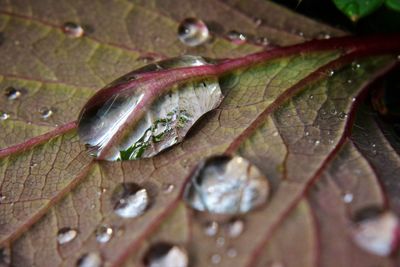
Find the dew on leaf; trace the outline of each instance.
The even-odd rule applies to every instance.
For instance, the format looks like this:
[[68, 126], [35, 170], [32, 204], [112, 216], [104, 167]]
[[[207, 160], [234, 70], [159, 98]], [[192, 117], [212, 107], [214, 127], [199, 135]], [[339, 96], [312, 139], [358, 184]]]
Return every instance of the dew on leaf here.
[[174, 190], [175, 186], [173, 184], [169, 183], [164, 183], [162, 186], [162, 191], [167, 194], [171, 193]]
[[353, 82], [350, 78], [348, 81], [347, 79], [347, 83], [351, 84]]
[[340, 112], [338, 116], [339, 118], [339, 119], [343, 120], [347, 118], [348, 116], [346, 113], [342, 112]]
[[6, 200], [6, 196], [0, 193], [0, 202], [2, 202]]
[[226, 253], [229, 258], [235, 258], [237, 255], [238, 254], [236, 249], [234, 248], [228, 248], [227, 252]]
[[335, 71], [333, 70], [329, 70], [328, 75], [332, 77], [335, 73]]
[[8, 100], [15, 100], [21, 97], [22, 93], [21, 90], [13, 87], [9, 87], [7, 88], [6, 88], [5, 92], [5, 96], [6, 96]]
[[1, 111], [0, 112], [0, 120], [5, 121], [3, 120], [7, 120], [10, 116], [8, 113]]
[[270, 44], [268, 38], [266, 37], [256, 37], [254, 40], [254, 41], [257, 45], [266, 46]]
[[60, 228], [57, 234], [57, 241], [59, 245], [65, 244], [70, 242], [76, 238], [78, 234], [78, 231], [75, 229], [67, 227]]
[[191, 46], [198, 46], [204, 44], [210, 37], [209, 31], [207, 26], [202, 20], [195, 18], [186, 18], [179, 24], [178, 29], [178, 37], [180, 41], [186, 45]]
[[91, 252], [83, 255], [79, 258], [76, 264], [77, 267], [101, 267], [102, 265], [102, 260], [100, 254], [99, 254], [95, 252]]
[[214, 156], [200, 163], [191, 178], [185, 190], [184, 197], [187, 203], [194, 209], [200, 211], [206, 211], [210, 213], [223, 214], [237, 214], [246, 213], [266, 203], [269, 193], [269, 183], [266, 177], [262, 174], [258, 168], [242, 157], [236, 156], [232, 157], [228, 156]]
[[139, 82], [132, 84], [132, 80], [139, 78], [146, 73], [175, 68], [210, 65], [204, 58], [196, 56], [183, 56], [154, 63], [127, 74], [113, 82], [90, 99], [81, 112], [78, 127], [78, 132], [81, 142], [85, 144], [90, 154], [96, 157], [112, 161], [137, 159], [147, 157], [153, 157], [165, 149], [183, 140], [188, 131], [200, 117], [220, 104], [223, 98], [217, 77], [207, 77], [203, 79], [191, 81], [171, 88], [166, 88], [164, 93], [159, 93], [155, 99], [153, 90], [148, 90], [152, 83], [148, 81], [143, 84]]
[[83, 36], [85, 32], [82, 26], [73, 22], [67, 22], [63, 24], [62, 29], [65, 34], [69, 37], [74, 38], [78, 38]]
[[204, 229], [204, 233], [208, 236], [215, 236], [218, 232], [219, 226], [217, 222], [213, 221], [211, 222], [207, 222], [209, 223], [205, 224]]
[[53, 110], [51, 108], [43, 107], [39, 109], [39, 111], [41, 118], [46, 119], [50, 118], [53, 114]]
[[135, 183], [122, 183], [117, 186], [114, 191], [112, 195], [112, 201], [114, 204], [114, 212], [119, 216], [125, 218], [133, 218], [141, 215], [145, 212], [149, 205], [150, 199], [147, 190]]
[[0, 248], [0, 266], [4, 267], [7, 266], [11, 266], [11, 252], [9, 247], [4, 247]]
[[113, 229], [110, 227], [106, 225], [101, 225], [98, 227], [97, 228], [95, 233], [97, 242], [102, 243], [107, 243], [112, 238], [113, 234]]
[[361, 65], [360, 64], [356, 62], [352, 62], [351, 67], [353, 71], [355, 71], [359, 69], [360, 69]]
[[332, 36], [328, 33], [324, 32], [321, 32], [317, 34], [316, 39], [330, 39], [331, 37]]
[[396, 249], [398, 245], [399, 221], [398, 217], [392, 212], [388, 211], [384, 211], [376, 207], [370, 207], [363, 209], [357, 213], [354, 219], [354, 225], [352, 229], [352, 236], [355, 243], [361, 248], [373, 254], [381, 256], [388, 256]]
[[235, 238], [239, 237], [242, 233], [244, 229], [244, 221], [240, 219], [237, 219], [230, 222], [229, 222], [227, 230], [228, 230], [228, 234], [231, 238]]
[[151, 246], [145, 254], [144, 259], [143, 257], [143, 262], [146, 267], [187, 267], [189, 263], [188, 256], [186, 250], [182, 247], [168, 243], [164, 242], [160, 242], [155, 244]]
[[350, 203], [352, 202], [354, 197], [352, 193], [345, 193], [343, 196], [343, 201], [346, 203]]
[[222, 259], [222, 257], [218, 254], [213, 254], [211, 257], [210, 262], [211, 260], [211, 263], [215, 265], [220, 263]]
[[246, 35], [244, 35], [244, 34], [234, 30], [227, 32], [227, 38], [234, 43], [239, 45], [245, 43], [247, 39]]
[[216, 240], [216, 246], [219, 247], [223, 247], [225, 244], [225, 238], [223, 237], [218, 237]]
[[262, 20], [261, 18], [253, 18], [253, 21], [254, 23], [257, 27], [261, 25], [263, 21]]

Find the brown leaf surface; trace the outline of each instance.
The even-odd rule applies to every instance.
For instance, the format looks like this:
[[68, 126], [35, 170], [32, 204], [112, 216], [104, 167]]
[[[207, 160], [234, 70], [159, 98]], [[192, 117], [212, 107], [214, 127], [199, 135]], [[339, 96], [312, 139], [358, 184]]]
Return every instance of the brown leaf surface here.
[[[349, 238], [348, 227], [351, 213], [369, 204], [382, 204], [384, 196], [378, 181], [383, 178], [389, 189], [398, 168], [399, 157], [382, 135], [380, 128], [372, 126], [371, 142], [382, 145], [382, 160], [374, 161], [358, 144], [356, 133], [348, 139], [357, 100], [368, 84], [390, 68], [395, 60], [393, 56], [369, 55], [370, 51], [382, 54], [388, 53], [373, 45], [360, 54], [362, 43], [352, 46], [352, 41], [340, 41], [335, 45], [306, 45], [297, 49], [272, 49], [269, 59], [230, 71], [221, 77], [221, 86], [226, 96], [220, 107], [206, 115], [195, 127], [184, 142], [150, 159], [120, 162], [93, 161], [85, 152], [76, 135], [73, 123], [62, 126], [76, 119], [81, 107], [96, 90], [117, 77], [145, 64], [149, 57], [156, 59], [184, 54], [194, 54], [222, 58], [244, 55], [264, 49], [251, 43], [236, 45], [226, 39], [224, 33], [230, 30], [237, 30], [251, 36], [267, 36], [272, 45], [290, 45], [322, 34], [339, 35], [343, 33], [292, 13], [271, 3], [262, 1], [97, 1], [90, 4], [86, 1], [49, 1], [0, 1], [0, 30], [5, 38], [0, 53], [4, 63], [0, 65], [0, 92], [10, 87], [21, 89], [22, 95], [16, 100], [0, 99], [1, 110], [11, 115], [9, 119], [0, 122], [0, 194], [0, 241], [2, 246], [0, 264], [9, 256], [13, 266], [73, 266], [84, 253], [96, 251], [100, 253], [105, 266], [141, 266], [144, 253], [152, 244], [162, 241], [171, 242], [185, 247], [189, 254], [190, 266], [211, 266], [210, 257], [215, 254], [222, 256], [219, 266], [337, 266], [332, 263], [355, 266], [374, 264], [381, 266], [396, 266], [393, 259], [370, 255], [355, 246]], [[256, 164], [269, 179], [272, 186], [272, 195], [268, 204], [244, 216], [245, 230], [238, 238], [227, 237], [223, 221], [217, 237], [205, 237], [203, 228], [210, 215], [192, 211], [180, 198], [189, 173], [198, 161], [209, 155], [236, 152]], [[115, 187], [123, 182], [135, 182], [146, 188], [150, 193], [151, 205], [144, 215], [133, 219], [122, 219], [115, 214], [110, 199]], [[197, 17], [204, 20], [215, 34], [211, 43], [195, 48], [188, 48], [177, 40], [176, 31], [180, 20], [187, 17]], [[86, 27], [86, 34], [81, 38], [69, 38], [62, 31], [62, 25], [68, 21], [76, 22]], [[113, 226], [114, 236], [108, 243], [100, 244], [96, 241], [95, 229], [102, 224]], [[57, 231], [64, 227], [78, 228], [78, 236], [65, 245], [57, 245]], [[54, 114], [48, 119], [41, 118], [39, 112], [42, 107], [54, 107]], [[352, 192], [355, 200], [349, 205], [342, 203], [343, 192]], [[397, 210], [396, 190], [392, 189], [393, 208]], [[223, 237], [224, 246], [217, 246], [215, 239]], [[165, 192], [164, 187], [171, 184], [175, 187], [171, 192]], [[235, 249], [237, 257], [227, 255], [229, 249]], [[354, 71], [354, 56], [361, 67]], [[390, 160], [391, 172], [386, 167], [386, 155]], [[51, 140], [47, 135], [32, 138], [50, 131]]]

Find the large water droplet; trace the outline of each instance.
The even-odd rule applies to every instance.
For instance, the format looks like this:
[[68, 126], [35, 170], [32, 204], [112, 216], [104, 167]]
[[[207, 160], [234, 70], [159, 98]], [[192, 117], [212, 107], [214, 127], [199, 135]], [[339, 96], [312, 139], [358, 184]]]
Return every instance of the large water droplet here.
[[92, 252], [82, 255], [78, 260], [76, 266], [79, 267], [98, 267], [102, 266], [102, 261], [101, 257], [98, 253]]
[[343, 201], [346, 203], [350, 203], [352, 202], [354, 197], [352, 193], [345, 193], [343, 196]]
[[21, 90], [13, 87], [8, 87], [5, 91], [5, 96], [10, 100], [15, 100], [19, 98], [22, 94]]
[[53, 114], [53, 110], [51, 108], [43, 107], [39, 110], [39, 111], [41, 118], [46, 119], [50, 118]]
[[179, 246], [162, 242], [164, 243], [159, 243], [152, 245], [146, 253], [143, 260], [145, 267], [188, 267], [188, 258], [187, 253], [185, 249]]
[[395, 250], [398, 244], [399, 232], [399, 220], [396, 215], [388, 211], [383, 211], [378, 208], [372, 207], [361, 210], [355, 217], [355, 225], [352, 232], [353, 239], [358, 246], [371, 253], [382, 256], [388, 256]]
[[112, 237], [113, 233], [113, 229], [110, 227], [106, 225], [100, 225], [96, 230], [96, 240], [100, 243], [107, 243]]
[[203, 21], [196, 18], [185, 18], [180, 24], [178, 28], [178, 36], [180, 41], [185, 44], [189, 46], [198, 46], [205, 43], [209, 38], [210, 36], [209, 31], [206, 25]]
[[227, 32], [227, 38], [231, 41], [236, 44], [242, 44], [246, 42], [247, 38], [244, 34], [234, 30]]
[[8, 119], [10, 116], [8, 113], [1, 111], [0, 112], [0, 120], [4, 120], [3, 121]]
[[83, 109], [80, 115], [78, 130], [81, 141], [86, 144], [91, 154], [108, 160], [124, 160], [151, 157], [165, 149], [181, 141], [196, 121], [207, 112], [217, 107], [221, 102], [223, 97], [217, 77], [209, 77], [166, 88], [163, 92], [155, 93], [152, 87], [159, 82], [152, 79], [138, 82], [133, 81], [146, 73], [175, 68], [199, 66], [209, 64], [205, 59], [195, 56], [184, 56], [151, 64], [128, 74], [118, 79], [92, 97]]
[[123, 183], [118, 185], [114, 191], [112, 196], [112, 200], [114, 204], [114, 210], [116, 214], [122, 217], [127, 218], [133, 218], [139, 216], [143, 214], [147, 208], [149, 204], [149, 196], [146, 189], [134, 183]]
[[76, 38], [80, 37], [84, 35], [84, 29], [78, 24], [71, 22], [65, 22], [62, 28], [65, 34], [70, 37], [75, 38]]
[[258, 168], [243, 158], [238, 156], [233, 157], [225, 156], [216, 156], [210, 158], [199, 164], [196, 170], [193, 174], [190, 182], [187, 186], [185, 192], [185, 199], [192, 208], [201, 211], [207, 211], [211, 213], [226, 214], [236, 214], [245, 213], [258, 207], [266, 202], [269, 194], [269, 184], [267, 178], [260, 172]]
[[70, 242], [76, 238], [78, 233], [77, 230], [68, 227], [64, 227], [59, 230], [57, 236], [57, 241], [60, 245], [65, 244]]

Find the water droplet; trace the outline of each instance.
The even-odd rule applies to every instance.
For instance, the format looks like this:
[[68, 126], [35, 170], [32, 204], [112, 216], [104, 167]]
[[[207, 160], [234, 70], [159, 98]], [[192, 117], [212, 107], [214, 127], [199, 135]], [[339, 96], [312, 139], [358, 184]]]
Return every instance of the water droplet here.
[[238, 214], [248, 212], [267, 202], [269, 191], [269, 183], [266, 177], [262, 174], [258, 168], [242, 157], [237, 156], [233, 157], [227, 156], [214, 156], [200, 163], [192, 176], [189, 184], [187, 185], [184, 196], [189, 205], [193, 208], [200, 211], [207, 211], [211, 213], [224, 214]]
[[0, 120], [4, 120], [3, 121], [8, 119], [10, 116], [8, 113], [0, 111]]
[[320, 140], [314, 140], [314, 145], [317, 146], [320, 144]]
[[255, 18], [253, 19], [254, 23], [257, 27], [261, 25], [263, 21], [261, 21], [263, 20], [259, 18]]
[[345, 193], [343, 196], [343, 201], [346, 203], [351, 203], [353, 200], [353, 194], [351, 193]]
[[[147, 90], [155, 84], [151, 78], [136, 82], [141, 76], [150, 73], [175, 68], [210, 65], [206, 59], [196, 56], [183, 56], [154, 63], [127, 74], [108, 85], [92, 97], [82, 110], [78, 125], [78, 132], [81, 142], [87, 146], [89, 154], [109, 161], [124, 160], [129, 160], [152, 157], [164, 150], [182, 141], [186, 134], [196, 121], [209, 111], [215, 109], [221, 102], [223, 98], [217, 77], [206, 77], [201, 80], [196, 80], [165, 88], [163, 93], [160, 92], [158, 96], [154, 97], [154, 90]], [[141, 105], [145, 105], [146, 109], [141, 109], [144, 113], [136, 112], [136, 108]], [[162, 76], [164, 80], [169, 78]]]
[[348, 82], [347, 83], [351, 84], [352, 82], [352, 80], [350, 79], [346, 81]]
[[330, 39], [331, 37], [332, 36], [328, 33], [324, 32], [320, 32], [316, 37], [318, 39]]
[[167, 194], [171, 193], [174, 189], [175, 187], [174, 185], [169, 183], [166, 183], [162, 185], [162, 191]]
[[178, 37], [181, 42], [189, 46], [198, 46], [204, 44], [210, 37], [209, 31], [206, 24], [201, 20], [196, 18], [186, 18], [179, 24], [178, 29]]
[[19, 98], [22, 94], [21, 90], [19, 89], [17, 89], [13, 87], [8, 87], [5, 91], [5, 96], [10, 100], [15, 100]]
[[329, 70], [328, 74], [331, 78], [335, 73], [335, 71], [333, 70]]
[[310, 132], [306, 131], [305, 134], [305, 136], [310, 136]]
[[225, 244], [225, 238], [223, 237], [218, 237], [216, 240], [216, 246], [219, 247], [223, 247]]
[[2, 247], [4, 248], [0, 248], [0, 266], [2, 267], [11, 266], [11, 252], [9, 247]]
[[51, 108], [43, 107], [39, 110], [39, 111], [41, 118], [46, 119], [50, 118], [53, 114], [53, 110]]
[[377, 146], [375, 145], [377, 144], [373, 143], [372, 142], [371, 147], [375, 148]]
[[236, 249], [232, 248], [230, 248], [226, 251], [228, 252], [226, 253], [229, 258], [235, 258], [237, 255], [238, 254]]
[[65, 22], [62, 28], [64, 33], [69, 37], [74, 38], [82, 37], [84, 34], [84, 29], [79, 25], [75, 23], [71, 22]]
[[57, 241], [59, 245], [65, 244], [70, 242], [76, 238], [78, 233], [77, 230], [68, 227], [64, 227], [59, 230], [57, 236]]
[[246, 42], [247, 38], [243, 33], [238, 32], [234, 30], [227, 32], [227, 38], [234, 43], [240, 45], [238, 44], [242, 44]]
[[400, 60], [400, 55], [397, 55], [397, 59]]
[[102, 243], [107, 243], [112, 237], [113, 233], [113, 229], [110, 227], [106, 225], [102, 225], [97, 228], [95, 233], [97, 242]]
[[267, 37], [256, 37], [258, 38], [254, 38], [256, 39], [254, 40], [256, 44], [264, 46], [268, 46], [270, 43]]
[[222, 259], [222, 257], [218, 254], [213, 254], [211, 257], [211, 263], [215, 265], [220, 263]]
[[335, 109], [331, 109], [331, 114], [333, 115], [337, 114], [337, 110]]
[[123, 183], [118, 185], [114, 191], [112, 196], [112, 200], [114, 204], [114, 209], [115, 213], [121, 217], [126, 218], [133, 218], [139, 216], [143, 214], [147, 208], [149, 204], [149, 196], [146, 189], [140, 186], [135, 183]]
[[145, 267], [188, 267], [188, 258], [187, 253], [185, 249], [179, 246], [162, 242], [164, 243], [159, 243], [152, 245], [146, 253], [143, 260]]
[[352, 234], [354, 242], [363, 249], [373, 254], [384, 256], [390, 255], [396, 248], [398, 244], [399, 221], [396, 215], [389, 211], [383, 211], [379, 208], [375, 207], [370, 207], [364, 209], [357, 213], [354, 220], [355, 224], [352, 231]]
[[309, 98], [311, 101], [314, 97], [314, 95], [310, 95]]
[[228, 234], [231, 238], [235, 238], [239, 237], [242, 233], [244, 229], [244, 221], [239, 219], [231, 221], [228, 225]]
[[343, 120], [347, 118], [348, 116], [346, 113], [342, 112], [340, 112], [338, 116], [339, 118], [339, 119]]
[[207, 223], [204, 228], [204, 233], [208, 236], [215, 236], [218, 232], [218, 230], [219, 226], [217, 222], [213, 221], [208, 223]]
[[99, 254], [95, 252], [91, 252], [83, 255], [78, 259], [76, 266], [79, 267], [98, 267], [102, 266], [102, 260], [100, 254]]
[[356, 99], [354, 96], [351, 100], [352, 100], [353, 103], [354, 101], [355, 103]]

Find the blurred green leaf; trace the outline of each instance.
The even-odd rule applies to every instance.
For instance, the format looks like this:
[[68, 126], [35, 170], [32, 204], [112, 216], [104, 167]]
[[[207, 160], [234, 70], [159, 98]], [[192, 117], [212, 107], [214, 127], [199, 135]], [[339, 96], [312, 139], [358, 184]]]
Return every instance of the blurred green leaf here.
[[[341, 11], [346, 15], [354, 22], [358, 21], [361, 18], [366, 16], [370, 14], [376, 10], [382, 5], [384, 1], [382, 0], [333, 0], [333, 1], [337, 8]], [[394, 0], [392, 1], [387, 1], [390, 2], [395, 2], [399, 3], [399, 1]]]

